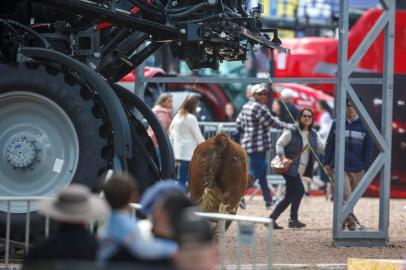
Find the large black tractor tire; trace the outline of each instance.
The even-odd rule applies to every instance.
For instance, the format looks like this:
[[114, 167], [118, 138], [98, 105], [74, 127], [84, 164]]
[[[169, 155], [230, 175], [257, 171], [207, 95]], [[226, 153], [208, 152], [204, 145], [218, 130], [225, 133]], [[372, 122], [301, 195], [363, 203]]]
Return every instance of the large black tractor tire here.
[[[100, 175], [108, 169], [108, 161], [103, 155], [109, 147], [108, 139], [103, 133], [103, 120], [100, 114], [100, 106], [94, 100], [91, 91], [72, 76], [61, 70], [37, 64], [19, 64], [15, 66], [0, 64], [0, 196], [51, 196], [71, 183], [80, 183], [97, 190]], [[26, 204], [14, 202], [11, 206], [12, 218], [12, 237], [17, 240], [21, 240], [25, 221]], [[6, 204], [0, 203], [0, 237], [4, 237], [5, 231], [5, 216]], [[32, 213], [31, 226], [34, 234], [39, 225], [43, 223], [43, 219]], [[31, 210], [35, 209], [35, 204], [31, 204]]]

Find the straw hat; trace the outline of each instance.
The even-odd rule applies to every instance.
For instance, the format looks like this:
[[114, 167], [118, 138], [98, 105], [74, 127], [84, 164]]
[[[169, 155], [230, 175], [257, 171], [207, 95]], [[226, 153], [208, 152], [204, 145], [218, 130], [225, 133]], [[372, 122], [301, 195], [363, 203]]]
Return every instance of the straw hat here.
[[53, 219], [60, 222], [77, 224], [78, 223], [90, 223], [103, 218], [109, 214], [110, 210], [105, 200], [91, 193], [91, 191], [85, 186], [78, 184], [72, 184], [54, 198], [39, 201], [37, 205], [37, 211], [42, 214], [48, 216]]

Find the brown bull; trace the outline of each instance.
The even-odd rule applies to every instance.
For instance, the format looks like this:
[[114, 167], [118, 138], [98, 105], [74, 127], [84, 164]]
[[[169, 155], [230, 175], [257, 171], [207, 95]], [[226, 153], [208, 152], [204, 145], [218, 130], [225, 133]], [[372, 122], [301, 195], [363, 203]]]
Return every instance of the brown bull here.
[[194, 152], [190, 165], [189, 172], [189, 189], [191, 194], [191, 198], [197, 202], [201, 211], [208, 212], [217, 212], [231, 214], [236, 214], [240, 200], [244, 194], [248, 184], [247, 155], [240, 145], [234, 142], [224, 133], [221, 133], [198, 145]]

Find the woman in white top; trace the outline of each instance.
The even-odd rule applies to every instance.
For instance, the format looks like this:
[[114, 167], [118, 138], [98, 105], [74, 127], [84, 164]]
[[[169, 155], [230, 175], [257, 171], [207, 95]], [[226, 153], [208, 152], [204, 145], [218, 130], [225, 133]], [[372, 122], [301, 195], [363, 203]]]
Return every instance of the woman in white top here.
[[204, 138], [200, 130], [197, 119], [195, 115], [198, 103], [198, 97], [194, 96], [189, 96], [183, 104], [178, 113], [173, 119], [170, 128], [170, 137], [174, 153], [175, 159], [180, 165], [180, 173], [179, 180], [181, 184], [187, 186], [188, 180], [188, 172], [189, 164], [192, 158], [193, 152], [198, 144], [204, 141]]
[[307, 226], [298, 220], [298, 212], [301, 200], [304, 194], [304, 187], [301, 178], [304, 176], [311, 178], [313, 177], [313, 170], [315, 158], [311, 152], [310, 147], [316, 152], [320, 152], [324, 151], [324, 145], [320, 137], [314, 129], [312, 129], [313, 123], [313, 111], [308, 108], [304, 108], [299, 113], [297, 122], [298, 124], [289, 129], [286, 129], [276, 143], [276, 152], [281, 158], [283, 164], [291, 163], [288, 172], [284, 176], [286, 183], [286, 192], [283, 200], [279, 202], [270, 216], [274, 222], [274, 229], [283, 229], [275, 221], [290, 204], [291, 206], [290, 213], [289, 228], [299, 228]]

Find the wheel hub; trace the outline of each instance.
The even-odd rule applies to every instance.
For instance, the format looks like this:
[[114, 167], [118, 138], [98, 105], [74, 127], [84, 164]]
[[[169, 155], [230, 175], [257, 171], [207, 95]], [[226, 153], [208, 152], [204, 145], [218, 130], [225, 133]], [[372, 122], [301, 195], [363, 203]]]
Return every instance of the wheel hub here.
[[29, 168], [33, 168], [33, 166], [37, 160], [39, 150], [36, 146], [34, 140], [30, 140], [25, 137], [20, 137], [22, 138], [17, 138], [12, 141], [7, 147], [6, 153], [7, 161], [15, 168], [24, 169]]

